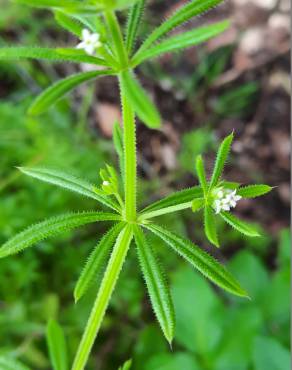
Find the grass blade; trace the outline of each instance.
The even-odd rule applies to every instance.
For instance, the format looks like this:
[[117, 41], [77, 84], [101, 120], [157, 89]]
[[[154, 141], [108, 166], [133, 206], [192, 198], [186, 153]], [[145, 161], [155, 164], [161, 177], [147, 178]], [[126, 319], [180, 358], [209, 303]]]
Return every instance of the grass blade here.
[[144, 90], [135, 78], [128, 72], [123, 72], [121, 75], [121, 82], [123, 86], [123, 89], [125, 92], [134, 109], [138, 116], [148, 127], [153, 128], [159, 128], [161, 121], [160, 115], [153, 103]]
[[47, 344], [52, 365], [54, 370], [68, 370], [69, 366], [68, 361], [67, 347], [64, 333], [62, 329], [58, 323], [54, 320], [50, 320], [47, 326], [46, 334]]
[[246, 222], [239, 219], [231, 213], [222, 211], [221, 213], [220, 211], [220, 215], [224, 220], [226, 222], [235, 229], [241, 233], [247, 236], [252, 237], [259, 237], [260, 235], [256, 228], [254, 226], [247, 223]]
[[42, 168], [35, 167], [31, 168], [25, 167], [19, 167], [19, 170], [25, 174], [32, 177], [47, 183], [52, 184], [95, 200], [116, 211], [119, 211], [120, 209], [118, 205], [110, 199], [106, 197], [96, 193], [94, 190], [94, 185], [85, 180], [79, 178], [70, 174], [57, 170]]
[[101, 272], [107, 258], [110, 254], [110, 251], [118, 235], [121, 231], [123, 227], [124, 223], [119, 223], [119, 224], [110, 229], [108, 233], [106, 233], [94, 249], [89, 257], [87, 262], [79, 278], [75, 288], [74, 293], [75, 303], [84, 295], [90, 286], [93, 281]]
[[132, 64], [133, 66], [137, 66], [146, 60], [155, 58], [160, 56], [166, 53], [171, 53], [183, 49], [194, 46], [206, 41], [211, 38], [226, 30], [229, 25], [229, 21], [223, 21], [207, 26], [203, 27], [190, 31], [184, 33], [176, 36], [171, 37], [152, 47], [140, 53], [139, 52], [133, 57]]
[[151, 225], [144, 226], [158, 236], [176, 252], [184, 258], [200, 272], [214, 283], [225, 290], [237, 296], [248, 297], [247, 293], [241, 288], [239, 284], [224, 266], [223, 266], [214, 258], [202, 250], [190, 241], [179, 236], [157, 225]]
[[220, 146], [217, 156], [213, 172], [210, 182], [209, 186], [209, 190], [212, 190], [218, 183], [222, 174], [227, 158], [229, 154], [232, 142], [234, 137], [233, 133], [231, 134], [225, 138]]
[[94, 223], [100, 221], [120, 221], [121, 217], [116, 214], [90, 211], [91, 212], [73, 213], [67, 214], [55, 217], [49, 219], [34, 225], [23, 231], [18, 234], [2, 245], [0, 249], [0, 258], [2, 258], [19, 252], [49, 237], [57, 235], [78, 227], [91, 223]]
[[95, 79], [98, 77], [111, 75], [114, 73], [108, 69], [103, 71], [94, 71], [79, 73], [68, 77], [59, 81], [52, 85], [40, 94], [35, 100], [30, 107], [28, 112], [32, 115], [38, 115], [44, 112], [66, 94], [79, 85], [90, 80]]
[[153, 309], [163, 332], [167, 340], [171, 344], [173, 339], [175, 322], [173, 303], [172, 302], [169, 288], [165, 280], [163, 272], [155, 254], [151, 247], [147, 242], [143, 232], [140, 227], [136, 226], [134, 228], [134, 233], [138, 255], [141, 267], [148, 290]]
[[98, 294], [89, 318], [88, 322], [73, 363], [72, 370], [83, 370], [85, 366], [102, 321], [110, 299], [123, 266], [133, 235], [131, 227], [128, 224], [122, 231], [118, 237], [109, 262], [104, 275]]

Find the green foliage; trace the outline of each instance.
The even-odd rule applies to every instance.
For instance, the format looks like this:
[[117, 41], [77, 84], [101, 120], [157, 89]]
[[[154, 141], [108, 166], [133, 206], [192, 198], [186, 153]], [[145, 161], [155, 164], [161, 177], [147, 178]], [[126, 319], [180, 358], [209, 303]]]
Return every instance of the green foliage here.
[[8, 356], [0, 356], [0, 365], [3, 370], [29, 370], [29, 368], [18, 361]]
[[2, 258], [19, 252], [51, 236], [54, 236], [72, 229], [91, 223], [102, 221], [107, 221], [120, 220], [120, 216], [115, 214], [91, 211], [93, 212], [73, 213], [51, 218], [30, 227], [17, 235], [1, 246], [0, 251], [0, 258]]
[[157, 235], [176, 252], [189, 262], [192, 265], [213, 282], [227, 291], [239, 296], [247, 297], [247, 294], [239, 285], [229, 272], [212, 257], [207, 253], [203, 251], [188, 240], [181, 237], [157, 225], [149, 225], [146, 227]]
[[136, 40], [139, 27], [142, 17], [145, 6], [145, 0], [139, 0], [132, 8], [130, 12], [129, 12], [127, 24], [126, 35], [126, 47], [129, 54], [130, 56], [135, 45]]
[[221, 212], [220, 214], [223, 219], [230, 225], [237, 230], [247, 236], [253, 237], [257, 237], [260, 236], [260, 235], [256, 229], [256, 228], [241, 220], [240, 220], [236, 217], [230, 213], [225, 212]]
[[120, 370], [130, 370], [132, 365], [132, 360], [129, 360], [125, 362], [123, 366], [118, 369]]
[[28, 112], [33, 115], [37, 115], [44, 112], [66, 94], [76, 87], [85, 82], [89, 81], [98, 77], [111, 75], [111, 71], [106, 70], [104, 71], [95, 71], [79, 73], [75, 75], [66, 78], [57, 82], [41, 93], [36, 99], [30, 107]]
[[152, 47], [134, 55], [132, 62], [135, 67], [148, 59], [152, 59], [167, 53], [175, 52], [198, 44], [204, 42], [213, 37], [226, 30], [229, 26], [229, 21], [223, 21], [212, 25], [203, 27], [190, 31], [184, 33], [177, 36], [171, 37]]
[[135, 111], [138, 116], [148, 127], [153, 128], [158, 128], [160, 125], [160, 121], [161, 121], [159, 113], [156, 108], [151, 101], [138, 82], [135, 77], [134, 77], [129, 73], [125, 72], [121, 74], [121, 81], [124, 90]]
[[47, 344], [49, 352], [52, 365], [54, 370], [67, 370], [69, 369], [67, 349], [65, 337], [64, 333], [62, 329], [58, 323], [54, 320], [51, 320], [48, 322], [46, 334], [47, 340]]
[[160, 263], [155, 255], [154, 251], [146, 240], [141, 229], [138, 227], [134, 227], [134, 233], [137, 250], [142, 271], [147, 286], [153, 309], [165, 336], [169, 343], [171, 344], [173, 339], [174, 333], [175, 321], [173, 305], [168, 287], [164, 277], [164, 273], [161, 269]]
[[216, 221], [214, 213], [211, 207], [209, 206], [205, 206], [204, 211], [204, 225], [205, 233], [208, 239], [211, 243], [217, 247], [219, 247], [219, 243], [217, 234], [216, 225]]

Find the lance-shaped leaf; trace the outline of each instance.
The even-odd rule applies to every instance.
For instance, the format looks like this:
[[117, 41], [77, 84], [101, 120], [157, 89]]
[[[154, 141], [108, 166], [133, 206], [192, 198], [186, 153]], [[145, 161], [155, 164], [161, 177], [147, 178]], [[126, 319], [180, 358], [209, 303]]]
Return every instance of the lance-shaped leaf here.
[[197, 246], [188, 240], [181, 237], [157, 225], [146, 225], [145, 227], [161, 238], [161, 239], [205, 276], [220, 287], [233, 294], [244, 297], [248, 297], [247, 293], [241, 288], [239, 284], [223, 265], [222, 265], [215, 259], [207, 253], [202, 250]]
[[124, 366], [119, 367], [119, 369], [117, 370], [130, 370], [132, 365], [132, 361], [131, 359], [127, 361], [122, 365]]
[[131, 9], [129, 13], [127, 24], [126, 35], [126, 46], [129, 54], [131, 54], [133, 49], [134, 48], [137, 36], [138, 30], [141, 20], [145, 6], [145, 0], [139, 0]]
[[110, 259], [103, 277], [100, 288], [95, 301], [81, 341], [76, 354], [72, 368], [72, 370], [80, 370], [84, 369], [86, 364], [95, 339], [97, 335], [110, 299], [125, 261], [133, 236], [131, 225], [127, 225], [121, 232], [118, 237], [116, 242]]
[[82, 31], [84, 27], [82, 25], [79, 21], [74, 18], [69, 16], [63, 12], [61, 11], [56, 11], [55, 14], [55, 18], [58, 24], [63, 28], [79, 38], [83, 37], [82, 36]]
[[108, 69], [103, 71], [93, 71], [80, 73], [70, 76], [55, 83], [48, 88], [39, 95], [32, 104], [29, 109], [29, 114], [34, 115], [40, 114], [44, 112], [66, 94], [79, 85], [83, 83], [99, 77], [104, 76], [112, 75], [114, 73]]
[[217, 247], [219, 247], [219, 243], [217, 233], [216, 226], [216, 222], [214, 212], [210, 206], [206, 206], [204, 209], [204, 225], [205, 233], [209, 241]]
[[139, 226], [134, 226], [134, 235], [139, 259], [144, 278], [146, 283], [153, 309], [163, 332], [168, 342], [171, 344], [174, 334], [175, 319], [174, 314], [174, 310], [168, 285], [165, 280], [163, 271], [155, 254], [151, 247], [147, 242], [142, 230]]
[[69, 366], [68, 361], [67, 347], [64, 332], [60, 326], [55, 320], [51, 319], [48, 323], [46, 333], [46, 337], [48, 349], [52, 365], [54, 370], [68, 370]]
[[61, 0], [63, 1], [55, 0], [14, 0], [18, 3], [30, 6], [32, 7], [49, 9], [56, 10], [62, 10], [68, 13], [74, 14], [93, 15], [100, 11], [104, 10], [104, 6], [97, 5], [93, 5], [88, 2], [82, 2], [75, 0]]
[[190, 208], [192, 205], [192, 201], [196, 198], [203, 198], [203, 192], [200, 186], [196, 186], [191, 188], [182, 190], [174, 193], [158, 201], [153, 203], [142, 210], [141, 213], [143, 219], [154, 217], [160, 215], [162, 210], [164, 210], [164, 213], [169, 213], [173, 211], [183, 209]]
[[166, 20], [157, 28], [149, 35], [142, 45], [138, 52], [140, 53], [146, 49], [168, 33], [175, 28], [180, 26], [194, 17], [205, 12], [209, 9], [215, 6], [224, 0], [194, 0], [189, 2], [185, 5], [178, 9], [170, 18]]
[[183, 49], [202, 43], [224, 31], [228, 28], [230, 22], [226, 21], [222, 21], [208, 26], [203, 27], [190, 31], [184, 33], [176, 36], [171, 37], [152, 47], [141, 52], [136, 54], [133, 58], [132, 63], [133, 66], [137, 66], [146, 60], [161, 56], [162, 54], [174, 52]]
[[261, 196], [266, 194], [270, 192], [273, 188], [267, 185], [250, 185], [248, 186], [240, 187], [237, 191], [237, 195], [239, 195], [243, 197], [244, 198], [253, 198]]
[[70, 174], [57, 170], [42, 168], [32, 167], [34, 168], [23, 167], [19, 167], [20, 171], [27, 175], [37, 179], [60, 187], [79, 194], [84, 196], [90, 198], [94, 199], [107, 206], [117, 211], [121, 210], [119, 207], [114, 201], [107, 197], [97, 193], [94, 189], [94, 185], [85, 180], [79, 178]]
[[206, 176], [205, 169], [202, 157], [200, 154], [196, 159], [196, 170], [200, 184], [202, 188], [205, 195], [206, 195], [208, 190], [208, 186]]
[[232, 214], [228, 212], [223, 211], [219, 213], [221, 214], [220, 215], [224, 220], [226, 222], [230, 225], [235, 229], [245, 235], [251, 237], [259, 237], [260, 235], [256, 228], [252, 225], [251, 225], [246, 222], [239, 219], [235, 216]]
[[117, 237], [121, 231], [124, 226], [124, 223], [120, 223], [109, 230], [103, 237], [94, 249], [90, 255], [86, 264], [77, 282], [74, 292], [75, 303], [84, 295], [90, 286], [90, 284], [100, 276], [102, 272], [105, 263], [110, 254], [110, 252]]
[[59, 63], [65, 61], [75, 63], [85, 63], [98, 65], [103, 66], [108, 66], [105, 60], [95, 57], [87, 55], [81, 50], [76, 49], [64, 48], [55, 48], [29, 47], [25, 47], [19, 46], [17, 47], [6, 47], [0, 48], [0, 60], [10, 60], [33, 59], [46, 60]]
[[131, 103], [135, 111], [138, 116], [148, 127], [152, 128], [156, 128], [160, 127], [160, 121], [161, 123], [160, 115], [156, 108], [149, 97], [141, 86], [138, 82], [135, 77], [134, 77], [128, 72], [123, 72], [121, 75], [121, 82], [123, 86], [124, 92]]
[[17, 360], [7, 355], [2, 355], [4, 356], [0, 356], [0, 369], [7, 370], [31, 370], [31, 369]]
[[210, 182], [209, 187], [210, 190], [215, 187], [218, 183], [222, 174], [227, 158], [229, 154], [234, 135], [232, 133], [224, 139], [221, 145], [217, 154], [216, 160], [214, 168]]
[[54, 217], [34, 225], [23, 231], [18, 234], [2, 245], [0, 249], [0, 258], [2, 258], [19, 252], [49, 237], [57, 235], [78, 227], [91, 223], [94, 223], [100, 221], [120, 221], [121, 217], [116, 214], [90, 211], [92, 212], [72, 213]]

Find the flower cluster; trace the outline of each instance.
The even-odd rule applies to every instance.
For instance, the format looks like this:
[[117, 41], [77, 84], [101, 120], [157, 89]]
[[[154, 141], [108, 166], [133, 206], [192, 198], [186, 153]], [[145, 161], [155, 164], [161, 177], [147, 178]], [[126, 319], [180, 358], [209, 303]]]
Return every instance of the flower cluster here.
[[83, 29], [82, 32], [82, 41], [75, 47], [78, 49], [83, 49], [86, 53], [90, 55], [94, 55], [97, 49], [101, 47], [102, 45], [101, 41], [100, 40], [100, 34], [96, 33], [92, 33], [87, 29]]
[[222, 210], [225, 211], [230, 211], [231, 208], [235, 208], [237, 204], [237, 202], [243, 198], [239, 195], [237, 195], [237, 191], [229, 189], [220, 188], [216, 190], [213, 205], [214, 211], [215, 209], [216, 214], [219, 214]]

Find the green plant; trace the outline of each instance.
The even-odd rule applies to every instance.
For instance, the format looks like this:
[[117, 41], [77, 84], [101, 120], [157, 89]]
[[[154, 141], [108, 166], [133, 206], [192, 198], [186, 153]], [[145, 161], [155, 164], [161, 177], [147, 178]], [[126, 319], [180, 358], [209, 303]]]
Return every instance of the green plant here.
[[[272, 189], [264, 184], [245, 187], [221, 181], [222, 171], [232, 142], [233, 134], [227, 137], [220, 147], [211, 180], [207, 181], [201, 157], [197, 159], [197, 169], [200, 185], [180, 191], [152, 204], [140, 211], [137, 206], [137, 169], [135, 115], [150, 128], [159, 128], [161, 119], [158, 111], [135, 77], [133, 70], [144, 61], [199, 44], [224, 31], [229, 23], [225, 21], [196, 29], [174, 36], [167, 37], [168, 33], [189, 20], [221, 2], [217, 0], [192, 1], [179, 9], [167, 20], [150, 34], [137, 50], [134, 46], [145, 3], [143, 0], [99, 0], [83, 1], [69, 0], [61, 2], [54, 0], [18, 0], [18, 2], [42, 8], [50, 8], [55, 12], [56, 20], [61, 26], [83, 40], [76, 48], [4, 47], [0, 49], [0, 59], [42, 59], [58, 62], [62, 61], [93, 64], [97, 70], [72, 75], [49, 87], [34, 101], [29, 110], [30, 115], [40, 114], [71, 90], [82, 83], [103, 76], [116, 75], [119, 82], [123, 112], [123, 129], [115, 125], [114, 141], [120, 162], [120, 176], [112, 166], [108, 165], [99, 173], [102, 180], [100, 187], [61, 171], [44, 168], [19, 168], [23, 173], [45, 182], [50, 183], [95, 200], [112, 211], [87, 211], [57, 216], [30, 227], [7, 242], [0, 248], [0, 258], [19, 252], [47, 238], [87, 224], [103, 221], [114, 222], [113, 226], [101, 239], [91, 254], [76, 285], [74, 296], [76, 302], [85, 294], [100, 268], [108, 261], [100, 287], [72, 366], [73, 370], [84, 369], [130, 247], [132, 240], [136, 242], [138, 258], [156, 317], [167, 340], [171, 344], [174, 334], [175, 320], [172, 299], [156, 254], [147, 241], [144, 230], [149, 230], [213, 282], [230, 293], [244, 297], [248, 296], [229, 272], [219, 262], [190, 241], [179, 236], [153, 222], [154, 217], [191, 208], [196, 211], [204, 207], [204, 215], [206, 235], [213, 244], [219, 246], [215, 226], [215, 211], [228, 223], [248, 236], [258, 236], [252, 227], [240, 221], [228, 212], [241, 197], [255, 197], [266, 193]], [[124, 37], [115, 11], [131, 6]], [[55, 362], [58, 355], [55, 345], [60, 339], [49, 340], [50, 353]], [[48, 332], [59, 333], [56, 325], [51, 324]]]

